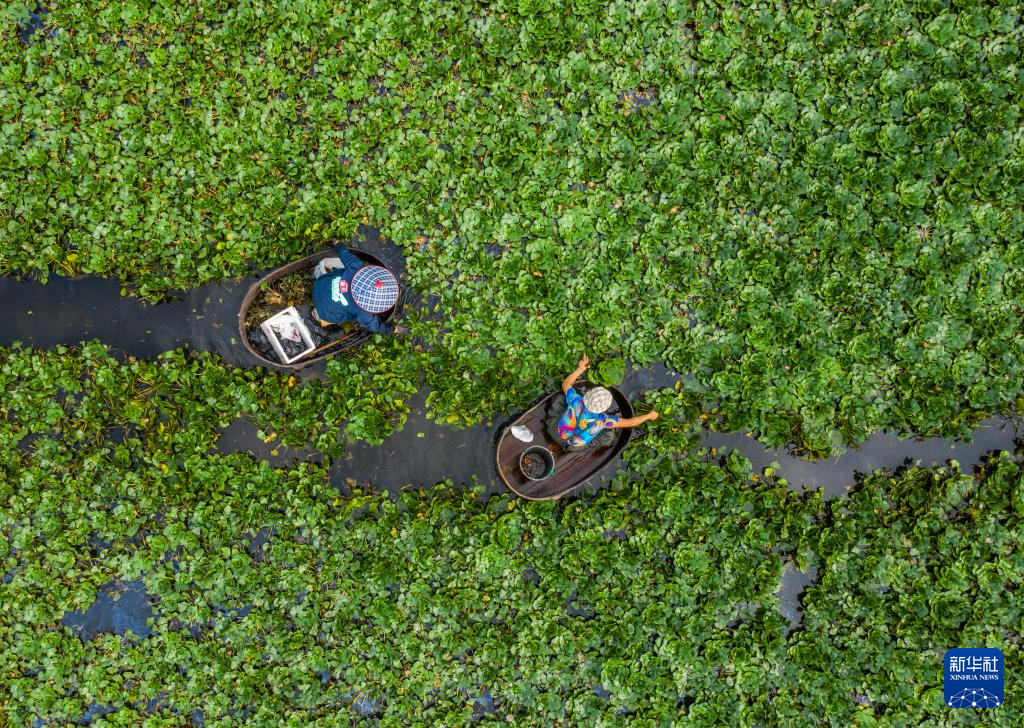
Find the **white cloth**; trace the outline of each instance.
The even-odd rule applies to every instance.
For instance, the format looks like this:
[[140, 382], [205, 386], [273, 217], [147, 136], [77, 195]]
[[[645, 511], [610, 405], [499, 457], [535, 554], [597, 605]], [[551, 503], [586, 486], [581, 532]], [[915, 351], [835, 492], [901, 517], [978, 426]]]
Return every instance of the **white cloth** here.
[[512, 434], [518, 439], [523, 442], [531, 442], [533, 439], [533, 434], [529, 429], [521, 425], [514, 425], [511, 429]]
[[344, 265], [339, 257], [329, 257], [321, 260], [313, 269], [313, 278], [317, 279], [333, 270], [339, 270], [344, 268]]

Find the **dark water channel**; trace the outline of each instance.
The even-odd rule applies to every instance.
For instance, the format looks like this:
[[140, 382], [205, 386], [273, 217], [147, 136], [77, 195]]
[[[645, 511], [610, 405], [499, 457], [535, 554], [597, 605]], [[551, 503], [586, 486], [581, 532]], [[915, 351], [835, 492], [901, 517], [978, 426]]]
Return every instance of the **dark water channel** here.
[[[232, 366], [258, 365], [238, 342], [237, 315], [242, 296], [256, 276], [205, 286], [171, 296], [167, 302], [152, 306], [122, 295], [119, 281], [94, 278], [68, 279], [52, 275], [48, 284], [0, 277], [0, 305], [8, 314], [0, 333], [0, 345], [9, 346], [15, 341], [45, 349], [96, 338], [120, 354], [146, 359], [179, 346], [216, 353]], [[333, 463], [332, 482], [344, 492], [356, 481], [393, 493], [409, 488], [428, 487], [444, 479], [479, 487], [482, 496], [502, 492], [493, 467], [493, 445], [497, 432], [515, 413], [500, 413], [489, 423], [461, 431], [437, 424], [425, 417], [426, 390], [422, 390], [410, 401], [411, 412], [404, 428], [377, 447], [357, 442], [348, 448], [346, 457]], [[898, 437], [895, 433], [876, 433], [866, 443], [835, 458], [814, 462], [790, 455], [785, 449], [767, 449], [747, 433], [704, 432], [700, 444], [718, 455], [734, 449], [750, 460], [755, 472], [772, 465], [796, 492], [821, 488], [831, 497], [843, 497], [861, 474], [917, 463], [928, 466], [956, 459], [967, 473], [991, 451], [1012, 450], [1019, 434], [1013, 419], [995, 416], [982, 423], [969, 442], [931, 438]], [[63, 622], [86, 641], [98, 632], [150, 634], [146, 622], [153, 609], [140, 581], [105, 586], [90, 609], [65, 615]], [[222, 451], [243, 451], [283, 464], [295, 459], [321, 459], [318, 452], [263, 443], [250, 423], [241, 419], [226, 429], [218, 445]], [[794, 629], [801, 623], [800, 594], [817, 577], [787, 566], [779, 591], [780, 608]], [[659, 366], [629, 372], [622, 388], [633, 399], [643, 390], [674, 385], [681, 375]], [[607, 484], [614, 475], [614, 468], [580, 488], [589, 492]], [[304, 377], [321, 376], [323, 363], [302, 371]], [[373, 713], [377, 707], [365, 697], [356, 710]], [[490, 696], [486, 691], [478, 700], [481, 710], [488, 713]], [[371, 228], [368, 248], [383, 245]]]
[[122, 635], [129, 631], [141, 639], [150, 636], [151, 631], [146, 622], [152, 615], [150, 599], [141, 580], [140, 581], [113, 582], [101, 587], [95, 600], [89, 608], [81, 611], [66, 612], [61, 621], [85, 642], [102, 632]]
[[[334, 463], [332, 477], [335, 485], [342, 488], [350, 481], [363, 482], [393, 493], [408, 488], [428, 487], [447, 478], [457, 484], [478, 485], [484, 497], [505, 491], [496, 474], [493, 448], [499, 431], [520, 412], [507, 412], [496, 415], [492, 421], [472, 428], [460, 430], [435, 423], [427, 418], [425, 408], [427, 390], [422, 390], [409, 402], [411, 411], [403, 429], [385, 440], [381, 447], [359, 442], [348, 447], [348, 458]], [[645, 369], [630, 371], [620, 388], [633, 400], [644, 390], [671, 386], [682, 377], [659, 364]], [[615, 466], [581, 485], [581, 491], [593, 491], [610, 483], [615, 474]]]
[[9, 313], [0, 331], [0, 346], [10, 346], [14, 341], [44, 349], [64, 345], [73, 346], [87, 340], [98, 339], [116, 353], [141, 358], [153, 358], [163, 352], [183, 347], [218, 353], [227, 363], [239, 366], [252, 366], [258, 363], [238, 342], [237, 313], [244, 292], [258, 275], [221, 284], [213, 284], [173, 295], [165, 303], [150, 305], [120, 294], [123, 285], [115, 279], [85, 278], [70, 279], [51, 275], [48, 283], [0, 277], [0, 302]]
[[[177, 347], [213, 352], [235, 367], [259, 365], [238, 342], [237, 315], [242, 296], [256, 276], [206, 286], [171, 296], [169, 301], [153, 306], [120, 295], [121, 284], [116, 280], [51, 276], [47, 284], [0, 277], [0, 306], [9, 313], [0, 331], [0, 347], [17, 342], [45, 349], [97, 338], [118, 354], [147, 358]], [[392, 493], [410, 487], [427, 487], [448, 477], [456, 483], [478, 483], [486, 494], [500, 492], [492, 462], [495, 434], [516, 412], [497, 413], [492, 422], [460, 431], [428, 420], [424, 404], [428, 392], [422, 390], [410, 400], [411, 412], [404, 428], [377, 447], [360, 442], [349, 446], [347, 457], [334, 464], [332, 479], [339, 487], [354, 479]], [[990, 451], [1013, 448], [1018, 434], [1016, 423], [1005, 417], [992, 417], [978, 426], [970, 442], [879, 433], [838, 457], [815, 462], [791, 455], [783, 448], [766, 448], [747, 433], [703, 432], [701, 446], [723, 453], [734, 448], [750, 460], [756, 472], [767, 466], [774, 466], [795, 491], [823, 488], [829, 496], [842, 496], [855, 482], [856, 475], [916, 462], [928, 466], [956, 459], [967, 471]], [[226, 430], [219, 444], [223, 451], [245, 451], [284, 463], [294, 458], [319, 458], [319, 453], [262, 443], [251, 424], [241, 419]], [[621, 388], [633, 399], [644, 390], [674, 385], [682, 377], [660, 365], [629, 372]], [[324, 368], [320, 363], [300, 372], [303, 377], [320, 376]], [[602, 486], [609, 480], [607, 474], [583, 489]]]

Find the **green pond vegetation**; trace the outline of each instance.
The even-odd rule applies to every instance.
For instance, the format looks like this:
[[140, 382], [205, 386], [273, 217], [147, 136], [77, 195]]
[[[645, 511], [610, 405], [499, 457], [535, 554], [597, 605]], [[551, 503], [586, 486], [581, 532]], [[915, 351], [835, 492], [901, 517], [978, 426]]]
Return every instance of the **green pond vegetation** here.
[[[157, 303], [176, 290], [270, 269], [375, 225], [406, 254], [406, 282], [424, 302], [404, 315], [414, 339], [376, 339], [310, 378], [228, 366], [215, 355], [173, 350], [152, 361], [114, 358], [97, 342], [46, 351], [0, 348], [0, 724], [151, 725], [456, 725], [477, 719], [521, 725], [1021, 725], [1021, 608], [1024, 451], [997, 453], [975, 474], [951, 465], [868, 475], [841, 501], [793, 493], [777, 473], [753, 473], [742, 456], [693, 452], [701, 427], [748, 431], [768, 447], [789, 444], [811, 458], [836, 454], [881, 429], [961, 437], [991, 413], [1019, 412], [1024, 404], [1024, 169], [1021, 5], [984, 0], [804, 0], [742, 4], [685, 0], [380, 1], [342, 4], [317, 0], [88, 1], [5, 5], [0, 16], [0, 274], [120, 276], [127, 294]], [[466, 427], [524, 407], [560, 381], [585, 349], [595, 363], [594, 381], [619, 382], [628, 365], [660, 363], [687, 375], [680, 387], [645, 393], [640, 405], [663, 413], [626, 452], [626, 463], [609, 489], [556, 504], [489, 498], [455, 482], [390, 498], [361, 488], [343, 497], [330, 485], [327, 469], [353, 439], [377, 444], [404, 425], [411, 396], [425, 385], [432, 419]], [[942, 653], [963, 645], [999, 647], [1007, 658], [1006, 704], [993, 712], [951, 711], [942, 705]], [[89, 606], [108, 584], [143, 583], [153, 608], [150, 637], [102, 633], [84, 642], [59, 620]], [[284, 467], [217, 448], [218, 433], [243, 416], [270, 442], [314, 448], [323, 458]], [[803, 624], [792, 631], [775, 595], [786, 567], [817, 572], [802, 598]]]
[[[754, 474], [742, 456], [665, 458], [657, 436], [636, 450], [610, 489], [559, 504], [490, 497], [448, 484], [391, 497], [358, 491], [343, 497], [330, 485], [323, 462], [276, 468], [247, 454], [210, 452], [219, 417], [249, 396], [247, 382], [208, 379], [212, 370], [173, 351], [155, 363], [119, 363], [92, 345], [79, 352], [5, 351], [0, 359], [4, 419], [0, 420], [0, 523], [2, 710], [10, 724], [79, 719], [93, 703], [113, 708], [103, 725], [184, 725], [192, 711], [201, 711], [205, 725], [338, 725], [360, 718], [358, 703], [385, 725], [455, 725], [471, 719], [476, 699], [489, 690], [496, 718], [517, 725], [722, 725], [821, 724], [896, 725], [949, 720], [942, 699], [942, 655], [949, 645], [1001, 646], [1010, 676], [1019, 670], [1024, 502], [1024, 451], [999, 453], [975, 476], [951, 466], [868, 476], [843, 500], [824, 501], [819, 492], [798, 497], [776, 473]], [[151, 636], [99, 634], [84, 643], [59, 621], [66, 611], [86, 609], [105, 584], [140, 579], [154, 602]], [[790, 632], [775, 596], [786, 564], [817, 571], [821, 579], [803, 594], [804, 625]], [[1019, 724], [1024, 688], [1008, 676], [1006, 701], [992, 724]]]
[[[1018, 406], [1024, 374], [1021, 322], [1024, 287], [1024, 155], [1019, 135], [1022, 80], [1020, 6], [996, 2], [817, 2], [729, 4], [662, 1], [370, 2], [58, 3], [26, 42], [13, 31], [0, 36], [0, 125], [1, 271], [118, 274], [142, 297], [157, 299], [172, 289], [280, 265], [349, 235], [363, 220], [377, 226], [407, 252], [409, 284], [436, 298], [441, 315], [409, 323], [429, 344], [427, 376], [436, 418], [469, 424], [530, 401], [580, 356], [567, 342], [585, 342], [594, 361], [620, 355], [640, 365], [659, 360], [695, 378], [690, 387], [717, 402], [728, 429], [749, 429], [768, 446], [791, 442], [820, 457], [883, 427], [940, 435], [964, 434], [987, 413]], [[8, 28], [27, 21], [32, 7], [13, 2], [3, 12]]]

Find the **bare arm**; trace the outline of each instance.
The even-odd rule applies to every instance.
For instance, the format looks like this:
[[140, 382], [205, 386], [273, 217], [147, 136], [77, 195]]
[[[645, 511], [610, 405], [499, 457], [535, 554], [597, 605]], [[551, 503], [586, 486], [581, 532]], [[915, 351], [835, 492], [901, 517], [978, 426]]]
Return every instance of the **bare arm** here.
[[577, 368], [564, 379], [562, 383], [562, 391], [567, 394], [569, 389], [572, 388], [579, 377], [586, 369], [589, 364], [589, 359], [585, 353], [579, 361]]
[[640, 416], [628, 418], [622, 418], [610, 426], [612, 428], [624, 428], [635, 427], [648, 421], [656, 419], [659, 416], [657, 411], [652, 410], [652, 411]]

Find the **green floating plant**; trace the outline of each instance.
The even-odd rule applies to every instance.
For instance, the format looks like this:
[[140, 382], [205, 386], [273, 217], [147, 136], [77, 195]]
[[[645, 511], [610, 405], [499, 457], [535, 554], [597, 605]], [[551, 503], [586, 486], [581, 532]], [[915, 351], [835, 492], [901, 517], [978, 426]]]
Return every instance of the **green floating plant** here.
[[846, 1], [732, 8], [681, 3], [447, 3], [334, 5], [314, 0], [292, 9], [268, 5], [129, 8], [87, 2], [39, 10], [18, 3], [5, 12], [12, 31], [0, 38], [0, 70], [8, 96], [0, 108], [1, 269], [14, 272], [115, 275], [143, 299], [290, 261], [327, 241], [346, 238], [363, 222], [376, 225], [407, 253], [409, 284], [423, 296], [411, 326], [425, 345], [431, 416], [465, 426], [525, 405], [557, 383], [584, 347], [596, 362], [619, 356], [641, 367], [656, 360], [693, 374], [729, 429], [749, 429], [768, 445], [794, 444], [815, 457], [834, 454], [882, 427], [953, 436], [1024, 394], [1020, 329], [1024, 167], [1013, 131], [1020, 123], [1018, 11], [1004, 3], [893, 2], [884, 8]]
[[[984, 645], [1002, 648], [1009, 672], [1020, 671], [1020, 611], [1012, 595], [1024, 576], [1020, 539], [1024, 452], [999, 454], [969, 476], [956, 466], [869, 475], [842, 502], [792, 493], [772, 467], [753, 475], [749, 461], [734, 452], [720, 458], [684, 455], [703, 413], [686, 387], [647, 393], [638, 408], [656, 406], [662, 414], [630, 452], [630, 467], [606, 490], [557, 503], [519, 501], [500, 494], [482, 502], [474, 491], [447, 483], [391, 498], [358, 490], [341, 497], [330, 484], [326, 464], [301, 462], [278, 468], [247, 454], [208, 451], [221, 419], [253, 383], [289, 382], [288, 377], [224, 369], [211, 357], [172, 352], [153, 363], [114, 361], [95, 343], [76, 351], [0, 350], [0, 443], [0, 586], [6, 607], [0, 620], [0, 655], [8, 675], [0, 685], [0, 715], [9, 723], [78, 721], [103, 709], [105, 722], [179, 722], [184, 714], [223, 724], [333, 723], [341, 716], [377, 718], [382, 724], [466, 722], [476, 715], [523, 725], [647, 723], [770, 723], [782, 715], [797, 721], [859, 723], [942, 721], [941, 659], [949, 645]], [[149, 637], [102, 632], [85, 640], [59, 621], [132, 580], [141, 581], [150, 602]], [[794, 629], [776, 594], [795, 565], [807, 572], [810, 585], [795, 596], [803, 624]], [[1018, 722], [1021, 689], [1009, 680], [1003, 718]], [[104, 630], [120, 631], [108, 612], [89, 616]]]

